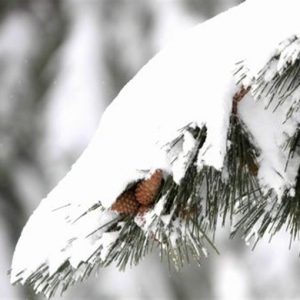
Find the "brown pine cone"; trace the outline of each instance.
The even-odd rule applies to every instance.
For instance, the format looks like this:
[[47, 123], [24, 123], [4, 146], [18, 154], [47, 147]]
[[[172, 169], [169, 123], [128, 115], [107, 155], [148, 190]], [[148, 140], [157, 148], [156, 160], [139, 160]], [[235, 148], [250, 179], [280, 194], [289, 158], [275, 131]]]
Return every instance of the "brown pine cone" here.
[[140, 205], [137, 201], [133, 190], [128, 190], [124, 192], [117, 198], [117, 199], [115, 203], [111, 206], [111, 209], [119, 213], [121, 213], [129, 215], [135, 215], [137, 212], [140, 206]]
[[154, 201], [160, 189], [163, 178], [162, 174], [163, 175], [161, 170], [156, 170], [149, 179], [144, 180], [137, 184], [137, 186], [135, 190], [135, 196], [137, 201], [141, 204], [146, 206], [152, 204]]

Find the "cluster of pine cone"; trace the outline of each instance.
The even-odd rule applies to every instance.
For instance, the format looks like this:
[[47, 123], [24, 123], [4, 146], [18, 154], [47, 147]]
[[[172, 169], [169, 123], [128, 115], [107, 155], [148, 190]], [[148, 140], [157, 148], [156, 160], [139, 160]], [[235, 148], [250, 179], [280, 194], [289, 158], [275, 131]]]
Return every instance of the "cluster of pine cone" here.
[[125, 191], [117, 198], [116, 202], [112, 205], [111, 209], [119, 213], [129, 215], [133, 215], [140, 214], [142, 215], [148, 211], [155, 200], [160, 190], [163, 179], [163, 174], [161, 170], [156, 170], [150, 178], [143, 180], [139, 182], [129, 189]]

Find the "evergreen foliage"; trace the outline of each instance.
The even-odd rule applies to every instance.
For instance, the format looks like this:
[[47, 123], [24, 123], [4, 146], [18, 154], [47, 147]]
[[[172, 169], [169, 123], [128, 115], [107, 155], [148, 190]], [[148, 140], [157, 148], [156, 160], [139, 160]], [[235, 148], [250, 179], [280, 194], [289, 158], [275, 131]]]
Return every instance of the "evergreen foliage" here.
[[[208, 247], [218, 251], [214, 243], [214, 236], [218, 222], [231, 224], [231, 236], [241, 235], [247, 240], [254, 238], [254, 246], [266, 234], [274, 235], [284, 227], [290, 232], [291, 240], [298, 240], [300, 225], [300, 180], [298, 175], [294, 189], [285, 190], [281, 200], [272, 189], [267, 190], [261, 186], [257, 177], [259, 166], [258, 159], [261, 152], [247, 127], [239, 117], [237, 107], [248, 92], [258, 101], [264, 101], [267, 109], [276, 109], [288, 99], [291, 103], [285, 117], [292, 118], [299, 108], [300, 68], [300, 50], [298, 37], [293, 37], [280, 45], [279, 49], [257, 75], [252, 76], [243, 61], [238, 63], [235, 74], [240, 89], [233, 99], [233, 108], [230, 118], [230, 124], [227, 136], [227, 151], [223, 167], [220, 171], [208, 166], [201, 167], [197, 164], [198, 154], [205, 141], [207, 133], [207, 127], [200, 128], [191, 123], [180, 130], [177, 138], [166, 146], [167, 151], [176, 158], [177, 149], [181, 147], [185, 133], [191, 135], [195, 141], [195, 145], [186, 158], [186, 173], [178, 185], [170, 174], [166, 177], [151, 209], [142, 215], [131, 216], [120, 215], [91, 234], [96, 236], [101, 232], [115, 237], [107, 252], [103, 257], [104, 248], [101, 244], [86, 262], [81, 263], [76, 270], [69, 264], [62, 265], [54, 274], [49, 275], [48, 267], [44, 265], [27, 280], [36, 290], [41, 291], [51, 297], [59, 286], [64, 291], [79, 278], [83, 279], [89, 275], [95, 267], [107, 266], [114, 262], [122, 270], [128, 265], [136, 265], [154, 246], [158, 246], [161, 257], [178, 270], [193, 258], [198, 262], [208, 254]], [[299, 148], [300, 131], [299, 127], [295, 134], [287, 139], [285, 146], [289, 153], [288, 163], [300, 155]], [[104, 210], [99, 202], [93, 209]]]

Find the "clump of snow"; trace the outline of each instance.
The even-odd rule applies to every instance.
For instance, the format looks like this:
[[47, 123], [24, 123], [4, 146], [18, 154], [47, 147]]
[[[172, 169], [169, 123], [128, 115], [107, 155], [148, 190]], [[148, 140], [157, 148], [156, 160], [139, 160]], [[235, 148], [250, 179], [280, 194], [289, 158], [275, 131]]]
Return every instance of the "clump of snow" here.
[[195, 151], [196, 141], [192, 134], [188, 131], [187, 130], [184, 134], [183, 139], [182, 150], [177, 157], [177, 159], [173, 162], [172, 167], [173, 180], [178, 184], [180, 184], [181, 179], [183, 178], [189, 165], [191, 157], [191, 153], [192, 155], [194, 149]]
[[279, 59], [277, 67], [277, 72], [281, 75], [290, 63], [292, 65], [299, 59], [300, 55], [300, 43], [299, 36], [295, 36], [293, 37], [288, 39], [284, 42], [278, 47]]
[[148, 212], [147, 211], [144, 215], [140, 215], [138, 214], [135, 218], [135, 222], [144, 230], [146, 234], [150, 231], [155, 231], [155, 229], [159, 221], [163, 218], [162, 214], [164, 207], [166, 203], [166, 197], [162, 196], [156, 204], [154, 208]]
[[100, 254], [100, 258], [103, 262], [107, 258], [107, 254], [108, 255], [112, 245], [116, 241], [119, 236], [119, 232], [106, 232], [105, 234], [104, 232], [99, 240], [99, 245], [100, 243], [102, 248]]
[[282, 138], [288, 130], [295, 132], [296, 126], [292, 120], [287, 120], [285, 123], [285, 107], [280, 107], [275, 111], [271, 108], [266, 110], [264, 102], [254, 102], [252, 96], [246, 96], [240, 104], [239, 107], [239, 114], [252, 134], [257, 145], [261, 151], [260, 157], [258, 158], [259, 166], [258, 178], [261, 186], [267, 194], [270, 188], [274, 189], [279, 199], [287, 189], [291, 188], [295, 185], [295, 181], [299, 166], [299, 159], [294, 160], [294, 163], [287, 164], [289, 157], [289, 149], [285, 149], [283, 146]]

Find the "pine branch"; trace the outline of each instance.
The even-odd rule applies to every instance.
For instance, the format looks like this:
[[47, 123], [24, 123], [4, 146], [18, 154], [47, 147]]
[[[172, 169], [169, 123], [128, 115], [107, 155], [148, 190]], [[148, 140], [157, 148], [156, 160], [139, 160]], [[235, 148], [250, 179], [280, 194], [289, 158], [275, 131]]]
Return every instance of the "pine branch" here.
[[[300, 105], [300, 40], [298, 36], [293, 36], [280, 44], [278, 48], [264, 67], [256, 74], [252, 74], [248, 68], [246, 61], [242, 61], [237, 64], [235, 75], [238, 83], [248, 84], [251, 88], [251, 94], [257, 100], [266, 102], [266, 110], [271, 108], [275, 111], [281, 108], [286, 112], [286, 121], [291, 118], [297, 119], [297, 115]], [[294, 188], [287, 188], [283, 194], [282, 199], [278, 199], [277, 195], [270, 188], [269, 192], [259, 196], [258, 201], [251, 203], [242, 198], [236, 214], [240, 215], [238, 222], [236, 223], [232, 232], [232, 237], [238, 232], [247, 239], [254, 238], [254, 246], [266, 234], [270, 234], [272, 238], [284, 225], [291, 235], [291, 240], [296, 240], [299, 235], [299, 203], [300, 199], [299, 188], [300, 182], [299, 173], [299, 169]], [[299, 161], [299, 141], [300, 137], [299, 126], [298, 124], [295, 131], [291, 137], [287, 136], [283, 151], [288, 151], [288, 158], [286, 162], [286, 170], [289, 164]]]
[[244, 84], [252, 87], [252, 96], [257, 100], [263, 100], [267, 108], [271, 107], [272, 103], [276, 103], [272, 107], [274, 111], [287, 102], [286, 119], [292, 117], [294, 113], [298, 111], [300, 106], [300, 39], [297, 35], [292, 37], [282, 42], [269, 60], [261, 70], [256, 74], [252, 74], [250, 70], [247, 67], [247, 61], [241, 61], [236, 64], [236, 70], [234, 74], [238, 84]]
[[[238, 221], [237, 221], [231, 234], [233, 237], [239, 232], [247, 241], [253, 239], [254, 243], [254, 247], [261, 238], [266, 234], [270, 235], [270, 239], [285, 226], [286, 230], [289, 231], [292, 241], [299, 239], [300, 222], [300, 170], [299, 168], [294, 187], [285, 190], [281, 199], [270, 189], [267, 194], [262, 194], [254, 201], [250, 203], [243, 198], [242, 198], [236, 211], [236, 214], [240, 216]], [[289, 153], [287, 164], [296, 156], [299, 160], [299, 140], [300, 136], [299, 129], [298, 129], [293, 137], [289, 138], [286, 147]]]
[[[205, 166], [199, 169], [197, 165], [198, 154], [206, 139], [207, 132], [206, 127], [200, 128], [190, 125], [182, 129], [178, 137], [168, 145], [170, 150], [182, 143], [185, 132], [191, 133], [196, 142], [194, 147], [187, 156], [186, 173], [178, 185], [170, 174], [163, 183], [151, 209], [143, 215], [138, 214], [134, 216], [122, 214], [89, 234], [86, 238], [97, 238], [100, 242], [88, 259], [76, 268], [72, 267], [70, 263], [65, 263], [54, 273], [49, 276], [49, 269], [45, 263], [25, 281], [36, 289], [51, 297], [59, 289], [63, 292], [79, 279], [83, 280], [97, 267], [104, 267], [114, 263], [123, 271], [127, 265], [136, 265], [149, 252], [155, 247], [159, 247], [161, 259], [166, 259], [171, 268], [172, 264], [178, 270], [193, 259], [199, 263], [208, 253], [211, 248], [218, 252], [213, 240], [219, 219], [221, 218], [223, 225], [228, 219], [232, 222], [236, 213], [235, 209], [242, 199], [242, 205], [238, 212], [248, 216], [253, 208], [251, 204], [255, 201], [260, 201], [261, 193], [256, 177], [258, 167], [256, 159], [259, 154], [246, 127], [234, 112], [230, 119], [230, 127], [228, 134], [227, 154], [225, 158], [224, 168], [220, 171], [209, 166]], [[115, 237], [110, 245], [103, 245], [100, 238], [105, 234]], [[99, 205], [94, 206], [90, 210], [100, 209]], [[87, 214], [75, 219], [75, 223]], [[254, 224], [250, 223], [249, 228]], [[130, 184], [130, 189], [134, 185]], [[71, 246], [73, 241], [69, 241]]]
[[[85, 238], [93, 244], [90, 256], [77, 265], [67, 261], [54, 272], [50, 273], [49, 267], [45, 262], [28, 277], [21, 272], [16, 277], [50, 297], [59, 289], [63, 292], [78, 280], [84, 280], [96, 267], [105, 267], [115, 263], [122, 271], [129, 265], [136, 265], [154, 246], [159, 248], [161, 258], [166, 260], [178, 270], [194, 258], [199, 264], [211, 248], [218, 252], [213, 240], [219, 221], [224, 225], [228, 220], [232, 227], [231, 236], [242, 235], [247, 241], [254, 238], [254, 247], [264, 235], [273, 236], [284, 227], [289, 231], [292, 240], [299, 239], [300, 221], [300, 168], [294, 186], [288, 185], [280, 196], [270, 187], [264, 186], [259, 177], [259, 158], [262, 150], [258, 146], [250, 131], [238, 114], [238, 106], [248, 92], [258, 101], [264, 101], [266, 109], [283, 110], [287, 121], [298, 121], [296, 114], [300, 106], [300, 39], [295, 36], [281, 44], [267, 63], [257, 74], [250, 74], [246, 61], [238, 62], [235, 75], [241, 89], [234, 95], [227, 136], [226, 153], [222, 170], [218, 170], [211, 166], [199, 164], [199, 154], [207, 139], [208, 131], [205, 126], [199, 127], [192, 123], [179, 130], [177, 137], [166, 145], [165, 149], [173, 167], [179, 161], [183, 171], [183, 177], [179, 179], [171, 172], [161, 177], [162, 170], [156, 170], [158, 175], [155, 188], [150, 191], [144, 204], [137, 200], [137, 188], [143, 186], [150, 178], [136, 182], [129, 182], [128, 187], [117, 199], [110, 209], [104, 209], [99, 203], [73, 220], [72, 225], [96, 210], [109, 214], [113, 211], [120, 213], [89, 233]], [[300, 154], [299, 148], [300, 130], [298, 126], [284, 135], [282, 152], [288, 153], [286, 169], [295, 161], [299, 166]], [[187, 137], [193, 139], [192, 148], [185, 154], [184, 144]], [[71, 247], [77, 240], [70, 240], [66, 248]], [[64, 205], [60, 210], [69, 209]]]

